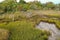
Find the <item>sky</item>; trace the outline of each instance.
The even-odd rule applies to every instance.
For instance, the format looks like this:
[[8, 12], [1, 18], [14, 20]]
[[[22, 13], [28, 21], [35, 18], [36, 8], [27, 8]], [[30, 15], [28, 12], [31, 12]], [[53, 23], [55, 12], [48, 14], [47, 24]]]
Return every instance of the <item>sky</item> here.
[[[41, 3], [52, 2], [56, 4], [60, 3], [60, 0], [37, 0], [40, 1]], [[24, 0], [28, 2], [31, 1], [35, 1], [33, 0]]]
[[60, 0], [39, 0], [43, 3], [50, 2], [52, 2], [56, 4], [60, 3]]
[[[60, 3], [60, 0], [37, 0], [40, 1], [41, 3], [52, 2], [56, 4]], [[33, 1], [35, 0], [24, 0], [27, 2]], [[0, 0], [1, 3], [3, 0]], [[18, 0], [18, 1], [19, 1], [20, 0]]]

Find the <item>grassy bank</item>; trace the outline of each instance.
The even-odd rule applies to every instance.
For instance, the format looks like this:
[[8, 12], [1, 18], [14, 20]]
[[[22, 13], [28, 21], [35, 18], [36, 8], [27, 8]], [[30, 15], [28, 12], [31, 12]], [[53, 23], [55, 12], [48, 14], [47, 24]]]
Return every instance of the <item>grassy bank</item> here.
[[58, 29], [60, 29], [60, 20], [55, 19], [57, 20], [50, 18], [43, 18], [38, 15], [36, 15], [32, 17], [31, 16], [30, 21], [35, 22], [35, 25], [38, 25], [41, 21], [51, 23], [55, 24]]
[[9, 40], [47, 40], [49, 35], [50, 34], [46, 31], [39, 30], [35, 28], [34, 29], [34, 25], [33, 22], [23, 21], [18, 21], [14, 22], [10, 22], [9, 24], [4, 23], [0, 23], [0, 28], [6, 29], [10, 31], [10, 35]]

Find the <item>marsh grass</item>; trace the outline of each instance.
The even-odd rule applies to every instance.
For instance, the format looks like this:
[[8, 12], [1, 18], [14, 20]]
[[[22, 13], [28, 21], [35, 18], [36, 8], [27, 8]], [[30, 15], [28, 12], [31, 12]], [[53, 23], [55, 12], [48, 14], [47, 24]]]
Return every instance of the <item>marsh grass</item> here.
[[47, 40], [49, 35], [50, 34], [46, 31], [44, 31], [34, 28], [34, 26], [33, 22], [27, 21], [17, 21], [15, 22], [10, 22], [10, 23], [6, 25], [6, 23], [0, 23], [0, 28], [2, 28], [6, 29], [10, 31], [10, 35], [9, 40]]
[[[49, 22], [50, 23], [54, 23], [58, 26], [56, 27], [60, 29], [60, 21], [59, 20], [55, 20], [51, 18], [44, 18], [39, 15], [33, 15], [32, 17], [26, 18], [26, 15], [24, 16], [25, 15], [19, 12], [17, 12], [13, 14], [6, 14], [1, 16], [0, 17], [2, 19], [0, 23], [0, 28], [6, 29], [10, 31], [10, 35], [9, 40], [48, 40], [48, 35], [49, 37], [50, 33], [46, 31], [37, 29], [34, 27], [37, 25], [42, 21]], [[10, 16], [14, 15], [14, 17], [9, 17], [9, 15], [12, 15]]]
[[41, 21], [51, 23], [55, 24], [58, 29], [60, 29], [60, 20], [49, 18], [42, 18], [41, 16], [37, 15], [33, 16], [30, 18], [30, 22], [31, 21], [35, 22], [35, 25], [38, 25]]

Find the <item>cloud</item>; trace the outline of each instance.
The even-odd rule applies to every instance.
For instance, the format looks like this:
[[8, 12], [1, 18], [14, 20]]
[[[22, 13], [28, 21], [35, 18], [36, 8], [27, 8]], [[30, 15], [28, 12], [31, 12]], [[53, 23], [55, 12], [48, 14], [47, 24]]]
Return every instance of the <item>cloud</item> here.
[[35, 0], [24, 0], [27, 2], [33, 1]]
[[0, 2], [1, 2], [5, 0], [0, 0]]

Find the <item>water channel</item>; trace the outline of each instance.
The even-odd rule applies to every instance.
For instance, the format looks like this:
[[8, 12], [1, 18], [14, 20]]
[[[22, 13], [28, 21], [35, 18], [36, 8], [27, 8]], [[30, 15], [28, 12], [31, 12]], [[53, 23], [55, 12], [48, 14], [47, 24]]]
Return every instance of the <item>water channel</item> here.
[[44, 22], [40, 22], [36, 27], [36, 28], [49, 31], [51, 34], [48, 39], [49, 40], [58, 40], [56, 39], [60, 37], [60, 31], [56, 26], [55, 24], [51, 23]]

